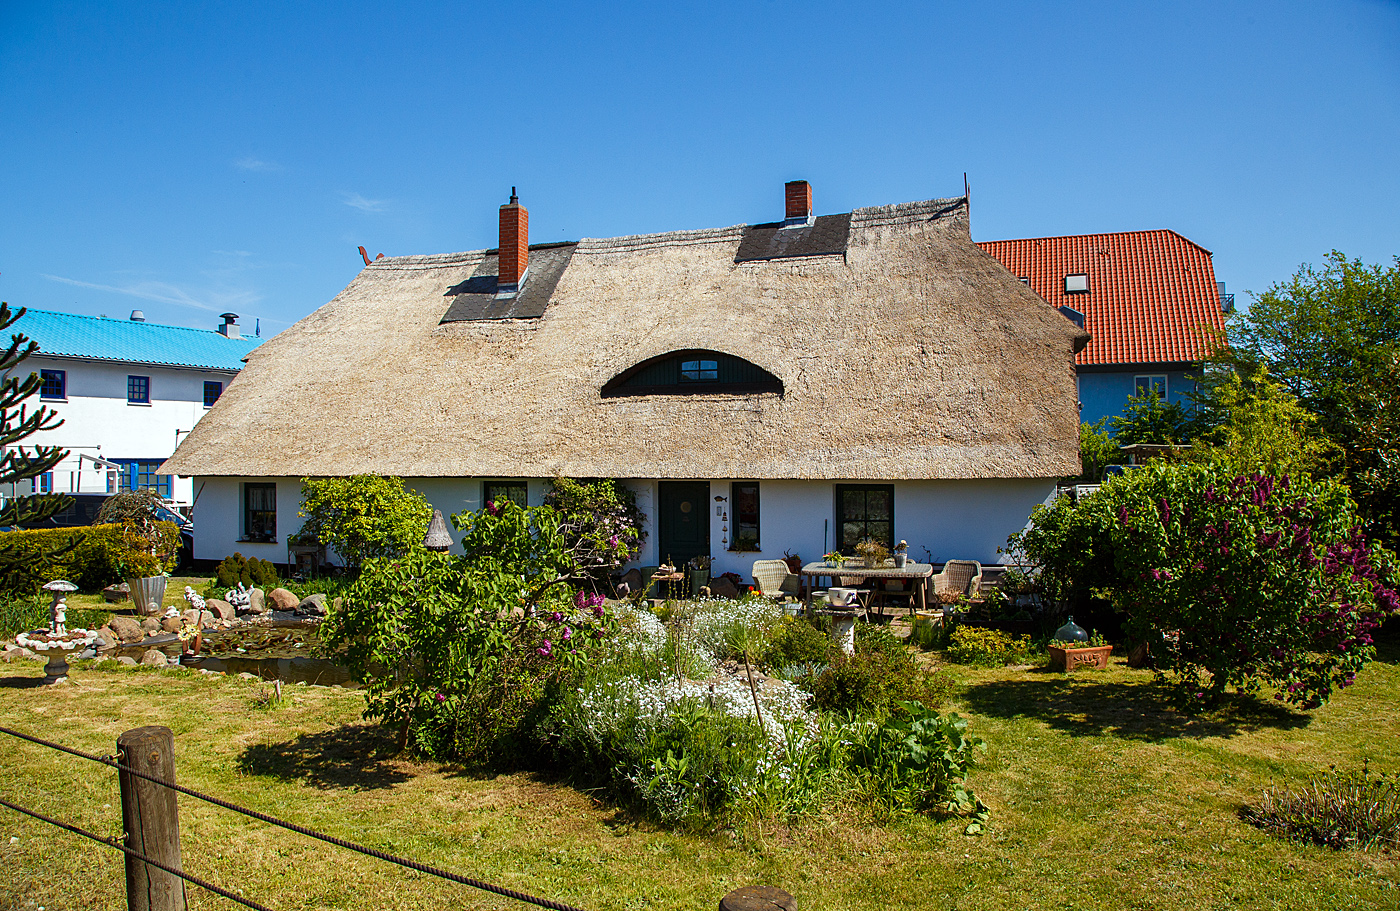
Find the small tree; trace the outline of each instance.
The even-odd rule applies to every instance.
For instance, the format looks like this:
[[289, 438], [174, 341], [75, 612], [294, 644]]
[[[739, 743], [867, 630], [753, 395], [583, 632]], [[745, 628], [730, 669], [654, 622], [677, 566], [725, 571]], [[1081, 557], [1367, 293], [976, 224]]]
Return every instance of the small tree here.
[[1366, 541], [1347, 490], [1338, 483], [1238, 474], [1222, 463], [1153, 463], [1108, 483], [1076, 505], [1065, 499], [1035, 511], [1031, 527], [1011, 542], [1043, 565], [1042, 579], [1059, 594], [1090, 589], [1107, 590], [1136, 633], [1151, 642], [1159, 674], [1170, 673], [1184, 702], [1196, 706], [1213, 700], [1231, 686], [1241, 691], [1272, 687], [1278, 699], [1310, 708], [1326, 700], [1334, 688], [1348, 686], [1374, 653], [1371, 636], [1381, 621], [1399, 611], [1393, 556]]
[[589, 578], [598, 583], [602, 582], [601, 576], [636, 555], [645, 537], [642, 515], [633, 492], [618, 481], [611, 479], [581, 481], [557, 477], [543, 503], [557, 511], [566, 551], [573, 559], [573, 576], [577, 579]]
[[1108, 421], [1118, 445], [1145, 444], [1187, 444], [1199, 431], [1198, 419], [1192, 409], [1177, 402], [1164, 402], [1156, 389], [1149, 388], [1142, 393], [1130, 396], [1123, 415], [1113, 417]]
[[305, 521], [297, 537], [301, 540], [313, 541], [332, 547], [350, 568], [359, 568], [366, 560], [376, 557], [396, 557], [420, 546], [431, 515], [431, 508], [422, 495], [405, 487], [401, 478], [370, 475], [348, 477], [303, 479], [300, 515]]
[[1086, 483], [1096, 483], [1102, 479], [1104, 469], [1110, 464], [1121, 464], [1126, 460], [1113, 436], [1105, 428], [1109, 418], [1104, 417], [1093, 423], [1084, 422], [1080, 426], [1080, 451], [1082, 470], [1080, 479]]
[[[68, 451], [52, 446], [25, 447], [17, 444], [37, 432], [55, 429], [63, 424], [55, 412], [42, 404], [31, 411], [26, 402], [41, 391], [43, 383], [39, 374], [31, 372], [26, 376], [16, 369], [26, 358], [39, 350], [39, 346], [19, 331], [12, 333], [10, 344], [0, 356], [0, 486], [13, 491], [15, 484], [35, 478], [49, 471], [67, 456]], [[0, 527], [34, 524], [48, 518], [67, 506], [71, 499], [60, 494], [9, 497], [0, 511]], [[13, 313], [7, 303], [0, 302], [0, 331], [10, 328], [26, 314], [24, 307]]]

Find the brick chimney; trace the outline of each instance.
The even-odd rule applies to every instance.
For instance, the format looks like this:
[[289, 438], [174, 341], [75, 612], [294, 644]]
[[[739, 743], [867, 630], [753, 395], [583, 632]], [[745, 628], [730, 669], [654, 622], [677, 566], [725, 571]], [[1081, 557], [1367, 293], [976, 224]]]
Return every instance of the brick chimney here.
[[499, 208], [499, 253], [498, 290], [508, 290], [518, 287], [525, 275], [528, 265], [528, 211], [519, 202], [513, 186], [509, 203]]
[[804, 180], [786, 182], [785, 187], [785, 223], [789, 224], [804, 223], [809, 223], [812, 215], [812, 196], [810, 184]]

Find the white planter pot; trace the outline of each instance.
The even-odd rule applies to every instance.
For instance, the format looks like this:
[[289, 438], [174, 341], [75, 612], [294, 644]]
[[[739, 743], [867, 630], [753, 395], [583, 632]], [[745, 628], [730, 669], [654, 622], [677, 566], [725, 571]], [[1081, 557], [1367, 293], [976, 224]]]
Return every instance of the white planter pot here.
[[131, 600], [138, 614], [146, 616], [158, 616], [163, 613], [162, 605], [168, 579], [163, 576], [128, 579]]

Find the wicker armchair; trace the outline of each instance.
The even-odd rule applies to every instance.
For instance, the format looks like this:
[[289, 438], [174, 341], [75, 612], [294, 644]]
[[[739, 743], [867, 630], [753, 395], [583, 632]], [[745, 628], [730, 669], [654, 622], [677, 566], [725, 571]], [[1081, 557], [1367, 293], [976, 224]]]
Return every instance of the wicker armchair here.
[[796, 595], [798, 591], [798, 576], [790, 572], [784, 560], [758, 560], [753, 563], [751, 575], [761, 594], [767, 597], [780, 599], [786, 595]]
[[927, 588], [930, 607], [938, 607], [941, 603], [939, 595], [949, 593], [964, 596], [974, 595], [979, 591], [982, 574], [982, 569], [979, 561], [961, 560], [948, 560], [941, 572], [930, 577], [932, 584]]

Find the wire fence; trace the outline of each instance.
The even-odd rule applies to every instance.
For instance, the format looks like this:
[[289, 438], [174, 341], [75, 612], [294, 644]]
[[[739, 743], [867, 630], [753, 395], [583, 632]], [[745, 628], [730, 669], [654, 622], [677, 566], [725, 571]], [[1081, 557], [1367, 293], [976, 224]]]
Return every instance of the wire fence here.
[[[123, 763], [120, 755], [95, 755], [5, 727], [0, 726], [0, 732], [37, 745], [110, 767], [170, 790], [277, 827], [401, 867], [490, 893], [555, 911], [583, 911], [577, 907], [504, 887], [442, 869], [407, 858], [368, 847], [262, 813], [183, 786]], [[1, 799], [0, 805], [115, 849], [179, 878], [257, 911], [271, 911], [263, 906], [196, 877], [165, 865], [126, 845]]]

